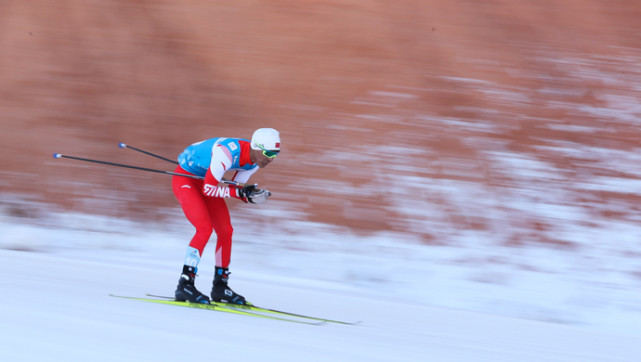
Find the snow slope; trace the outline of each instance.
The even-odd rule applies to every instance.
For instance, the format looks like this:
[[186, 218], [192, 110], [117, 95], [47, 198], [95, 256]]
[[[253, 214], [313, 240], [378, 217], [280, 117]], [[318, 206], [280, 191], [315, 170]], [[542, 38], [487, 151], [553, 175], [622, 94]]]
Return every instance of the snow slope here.
[[[176, 283], [185, 245], [182, 235], [191, 231], [179, 227], [170, 233], [159, 225], [155, 231], [147, 232], [149, 225], [75, 215], [64, 223], [66, 228], [20, 223], [8, 218], [2, 220], [3, 233], [0, 240], [0, 290], [1, 360], [20, 361], [168, 361], [196, 359], [270, 361], [635, 361], [641, 353], [638, 334], [631, 328], [615, 329], [618, 324], [556, 323], [524, 319], [533, 317], [524, 308], [519, 318], [504, 316], [521, 304], [507, 297], [507, 290], [495, 297], [493, 306], [487, 305], [488, 295], [502, 288], [488, 284], [475, 289], [452, 278], [429, 276], [423, 269], [439, 270], [433, 265], [418, 265], [421, 249], [437, 254], [439, 249], [405, 243], [360, 244], [371, 251], [358, 254], [353, 250], [318, 251], [325, 241], [308, 239], [309, 251], [283, 247], [268, 248], [247, 234], [239, 236], [235, 245], [232, 286], [259, 305], [337, 319], [363, 322], [355, 326], [335, 325], [311, 326], [193, 309], [188, 309], [109, 297], [109, 293], [136, 296], [146, 293], [171, 294]], [[214, 269], [205, 253], [196, 285], [207, 291]], [[542, 303], [554, 318], [554, 298], [541, 294]], [[449, 267], [442, 264], [441, 273], [460, 273], [466, 266]], [[446, 307], [447, 300], [458, 300], [453, 309]], [[623, 320], [626, 316], [612, 313], [613, 318]], [[352, 247], [364, 242], [354, 237]], [[447, 279], [455, 285], [444, 286]]]

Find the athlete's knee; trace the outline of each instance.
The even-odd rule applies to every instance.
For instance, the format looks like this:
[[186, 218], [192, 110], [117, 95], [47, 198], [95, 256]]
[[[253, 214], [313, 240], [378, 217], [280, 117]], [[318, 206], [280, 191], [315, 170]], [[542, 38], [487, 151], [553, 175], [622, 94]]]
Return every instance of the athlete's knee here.
[[230, 225], [227, 226], [218, 228], [214, 231], [216, 231], [217, 238], [220, 240], [227, 240], [225, 239], [231, 240], [233, 232], [233, 227]]
[[213, 231], [213, 226], [209, 224], [204, 224], [206, 225], [201, 225], [197, 227], [196, 228], [196, 234], [199, 238], [207, 240], [210, 238], [214, 230]]

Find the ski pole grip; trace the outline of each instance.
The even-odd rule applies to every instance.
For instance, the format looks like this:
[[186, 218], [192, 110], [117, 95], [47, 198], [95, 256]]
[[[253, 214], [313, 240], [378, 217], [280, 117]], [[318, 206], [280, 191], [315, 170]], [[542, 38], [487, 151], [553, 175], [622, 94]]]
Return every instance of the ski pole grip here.
[[121, 148], [126, 148], [127, 146], [125, 143], [121, 142], [119, 144], [120, 149]]
[[[235, 181], [224, 179], [223, 180], [222, 178], [221, 183], [235, 186], [243, 188], [244, 187], [248, 186], [248, 184], [244, 183], [240, 183]], [[254, 184], [255, 187], [257, 187], [257, 184]]]
[[53, 156], [53, 158], [58, 159], [58, 158], [62, 158], [63, 156], [62, 154], [58, 153], [54, 153]]

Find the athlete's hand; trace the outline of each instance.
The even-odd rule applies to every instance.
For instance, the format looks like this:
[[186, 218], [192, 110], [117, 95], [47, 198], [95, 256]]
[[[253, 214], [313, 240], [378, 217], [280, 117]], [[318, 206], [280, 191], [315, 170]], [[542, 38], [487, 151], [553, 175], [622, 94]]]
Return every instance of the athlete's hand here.
[[271, 192], [267, 190], [261, 189], [255, 189], [247, 196], [248, 200], [250, 203], [259, 204], [266, 202], [271, 195]]
[[251, 203], [258, 204], [266, 202], [268, 198], [272, 194], [268, 190], [258, 189], [256, 184], [252, 185], [248, 185], [238, 189], [238, 197], [242, 200], [247, 203], [247, 202]]
[[254, 185], [248, 185], [237, 189], [237, 194], [240, 199], [246, 203], [249, 202], [249, 198], [251, 194], [255, 189], [256, 191], [257, 184], [252, 184]]

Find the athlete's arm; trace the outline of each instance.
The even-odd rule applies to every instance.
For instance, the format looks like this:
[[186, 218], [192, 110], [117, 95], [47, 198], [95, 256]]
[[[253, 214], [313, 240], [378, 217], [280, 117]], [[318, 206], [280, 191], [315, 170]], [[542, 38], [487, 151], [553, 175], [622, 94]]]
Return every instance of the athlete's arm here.
[[214, 145], [212, 152], [212, 156], [210, 165], [205, 175], [202, 192], [205, 195], [213, 197], [234, 197], [238, 198], [237, 193], [235, 189], [231, 189], [225, 186], [219, 186], [219, 182], [223, 177], [224, 173], [231, 167], [233, 162], [231, 154], [225, 146], [219, 145]]
[[251, 176], [252, 175], [259, 169], [259, 167], [255, 167], [255, 168], [248, 170], [244, 170], [244, 169], [236, 171], [230, 180], [235, 181], [241, 183], [247, 183], [247, 182]]

